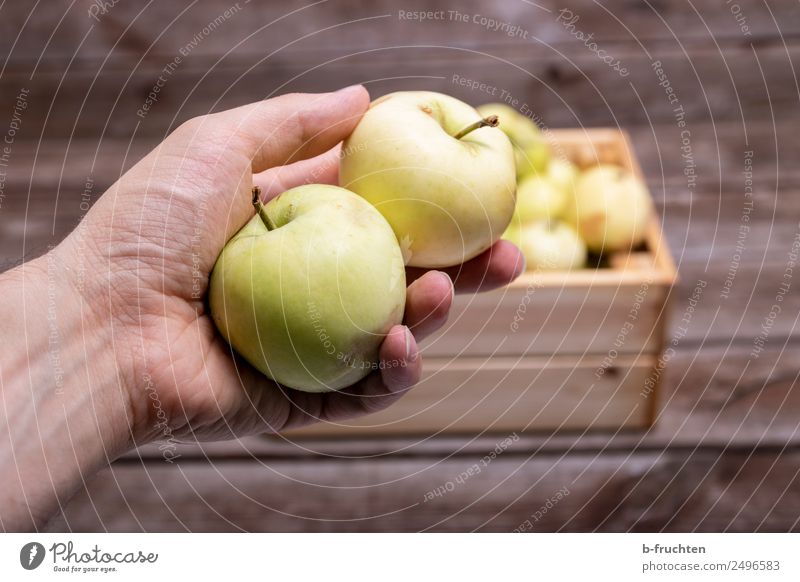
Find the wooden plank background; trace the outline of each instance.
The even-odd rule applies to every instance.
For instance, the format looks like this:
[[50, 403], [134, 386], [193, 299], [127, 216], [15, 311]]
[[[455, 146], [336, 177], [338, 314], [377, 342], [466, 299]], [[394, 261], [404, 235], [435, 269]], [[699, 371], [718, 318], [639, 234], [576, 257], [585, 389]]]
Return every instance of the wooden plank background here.
[[[133, 453], [99, 475], [50, 525], [50, 530], [169, 531], [387, 531], [511, 531], [529, 518], [540, 531], [711, 530], [799, 530], [800, 462], [798, 371], [800, 294], [794, 281], [759, 359], [749, 354], [787, 269], [788, 254], [800, 228], [799, 85], [794, 65], [800, 51], [800, 8], [794, 0], [738, 0], [744, 33], [728, 3], [709, 0], [608, 0], [462, 2], [329, 0], [321, 2], [188, 1], [117, 4], [92, 20], [90, 0], [37, 2], [4, 4], [0, 10], [0, 134], [6, 131], [19, 91], [30, 91], [0, 197], [0, 267], [5, 268], [39, 254], [62, 238], [80, 220], [84, 193], [93, 200], [170, 129], [191, 116], [289, 91], [334, 89], [355, 82], [365, 83], [374, 96], [397, 89], [424, 88], [448, 92], [476, 104], [497, 98], [453, 83], [454, 74], [499, 88], [526, 102], [548, 127], [620, 126], [629, 131], [663, 220], [663, 228], [680, 273], [668, 335], [675, 349], [666, 366], [657, 424], [650, 431], [570, 432], [523, 436], [484, 469], [458, 484], [456, 479], [509, 435], [489, 434], [444, 437], [291, 441], [271, 438], [181, 447], [177, 464], [165, 464], [155, 446]], [[598, 58], [557, 19], [564, 6], [579, 18], [574, 28], [588, 34], [630, 72], [623, 78]], [[744, 207], [744, 152], [753, 151], [754, 205], [744, 246], [736, 249]], [[160, 74], [178, 56], [183, 57], [145, 118], [136, 115]], [[652, 65], [659, 61], [684, 111], [686, 127], [681, 129]], [[399, 11], [456, 10], [468, 18], [414, 22]], [[681, 130], [687, 129], [698, 182], [691, 189], [684, 174]], [[477, 15], [520, 26], [514, 38], [471, 21]], [[681, 323], [698, 281], [707, 284], [687, 326]], [[543, 515], [537, 514], [548, 499], [566, 488], [570, 492]], [[727, 298], [720, 293], [735, 263], [733, 285]], [[451, 482], [453, 489], [426, 502], [426, 495]]]

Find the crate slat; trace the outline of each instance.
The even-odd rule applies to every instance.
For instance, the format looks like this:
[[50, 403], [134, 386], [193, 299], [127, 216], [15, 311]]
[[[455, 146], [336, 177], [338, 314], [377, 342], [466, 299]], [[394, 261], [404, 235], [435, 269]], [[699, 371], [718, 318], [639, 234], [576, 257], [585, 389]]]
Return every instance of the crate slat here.
[[562, 430], [635, 428], [645, 426], [651, 421], [653, 398], [640, 393], [655, 364], [654, 355], [645, 354], [637, 357], [618, 357], [612, 367], [598, 374], [604, 360], [599, 357], [507, 358], [428, 360], [424, 380], [401, 400], [384, 411], [344, 423], [322, 423], [289, 433], [296, 435], [359, 435], [463, 433], [517, 433], [547, 430]]

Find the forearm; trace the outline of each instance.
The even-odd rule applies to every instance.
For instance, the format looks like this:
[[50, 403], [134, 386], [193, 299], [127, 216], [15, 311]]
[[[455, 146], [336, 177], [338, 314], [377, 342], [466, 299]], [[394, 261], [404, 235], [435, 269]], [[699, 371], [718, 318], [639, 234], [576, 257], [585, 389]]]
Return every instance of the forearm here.
[[0, 417], [0, 529], [7, 531], [38, 529], [93, 473], [123, 452], [130, 445], [125, 390], [118, 389], [110, 333], [105, 327], [96, 325], [86, 313], [86, 306], [69, 281], [69, 268], [54, 251], [0, 276]]

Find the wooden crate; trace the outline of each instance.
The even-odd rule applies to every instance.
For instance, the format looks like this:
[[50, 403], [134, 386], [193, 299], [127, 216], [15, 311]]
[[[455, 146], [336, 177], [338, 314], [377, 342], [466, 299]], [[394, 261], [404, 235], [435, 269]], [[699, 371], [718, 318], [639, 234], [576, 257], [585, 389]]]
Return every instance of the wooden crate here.
[[[663, 373], [658, 359], [663, 347], [669, 292], [676, 278], [675, 267], [661, 232], [657, 216], [652, 217], [643, 249], [610, 257], [608, 268], [560, 272], [528, 272], [506, 288], [489, 293], [457, 296], [447, 327], [424, 343], [425, 371], [423, 381], [392, 408], [370, 416], [340, 424], [323, 423], [294, 432], [298, 435], [339, 436], [359, 435], [512, 432], [566, 429], [570, 430], [644, 428], [653, 422], [658, 383]], [[554, 130], [555, 151], [585, 168], [600, 161], [619, 164], [643, 176], [624, 132], [610, 129]]]

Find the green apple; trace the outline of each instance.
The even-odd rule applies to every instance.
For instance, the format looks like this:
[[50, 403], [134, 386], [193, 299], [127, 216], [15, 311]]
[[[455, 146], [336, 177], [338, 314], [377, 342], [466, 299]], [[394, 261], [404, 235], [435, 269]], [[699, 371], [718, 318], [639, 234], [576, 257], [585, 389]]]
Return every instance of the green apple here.
[[475, 110], [483, 117], [496, 116], [501, 120], [499, 126], [510, 139], [514, 145], [522, 149], [530, 145], [543, 141], [543, 137], [540, 129], [532, 120], [515, 109], [505, 104], [499, 103], [489, 103], [478, 106]]
[[566, 159], [557, 157], [551, 160], [546, 171], [546, 177], [555, 185], [564, 192], [567, 197], [573, 196], [575, 184], [579, 175], [577, 167]]
[[529, 176], [536, 176], [545, 174], [547, 172], [550, 160], [550, 146], [543, 140], [531, 144], [523, 148], [515, 148], [515, 152], [517, 179], [522, 180]]
[[556, 219], [561, 217], [567, 204], [567, 197], [566, 192], [558, 187], [544, 175], [538, 175], [534, 174], [522, 180], [518, 185], [517, 198], [514, 219], [524, 225], [535, 220], [548, 219]]
[[506, 230], [503, 234], [502, 239], [509, 241], [516, 245], [518, 248], [521, 245], [520, 234], [521, 227], [518, 221], [512, 219], [512, 221], [509, 225]]
[[494, 115], [498, 116], [501, 121], [499, 126], [506, 134], [514, 146], [516, 171], [518, 180], [530, 175], [545, 172], [550, 158], [550, 148], [539, 127], [531, 119], [505, 104], [499, 103], [489, 103], [477, 107], [478, 113], [484, 117]]
[[482, 119], [474, 108], [454, 98], [434, 92], [400, 92], [387, 95], [374, 101], [343, 146], [340, 167], [340, 184], [363, 197], [375, 206], [391, 225], [401, 245], [409, 266], [435, 268], [457, 265], [480, 254], [500, 238], [511, 218], [514, 209], [516, 184], [512, 146], [503, 131], [486, 125], [496, 125], [497, 118]]
[[349, 386], [375, 369], [380, 344], [392, 326], [402, 321], [405, 301], [405, 271], [401, 252], [391, 228], [375, 208], [358, 196], [342, 188], [325, 185], [305, 185], [286, 191], [265, 205], [253, 195], [258, 213], [228, 242], [217, 260], [210, 279], [209, 299], [211, 315], [224, 338], [253, 366], [272, 379], [288, 387], [309, 392], [324, 392]]
[[639, 244], [643, 241], [652, 211], [652, 202], [644, 184], [630, 172], [618, 166], [607, 164], [601, 164], [587, 170], [581, 174], [576, 183], [574, 195], [570, 198], [564, 217], [574, 226], [587, 245], [589, 249], [595, 252], [611, 252], [628, 249]]
[[519, 245], [526, 260], [526, 269], [530, 271], [550, 271], [578, 269], [585, 266], [587, 258], [587, 247], [572, 227], [560, 221], [550, 221], [542, 220], [523, 226], [518, 233]]

